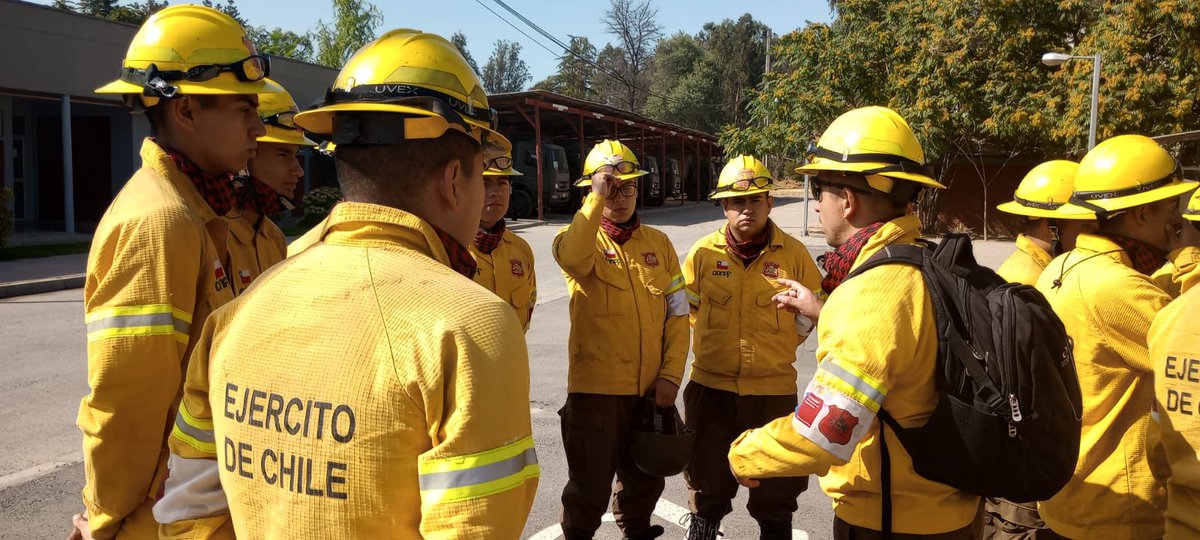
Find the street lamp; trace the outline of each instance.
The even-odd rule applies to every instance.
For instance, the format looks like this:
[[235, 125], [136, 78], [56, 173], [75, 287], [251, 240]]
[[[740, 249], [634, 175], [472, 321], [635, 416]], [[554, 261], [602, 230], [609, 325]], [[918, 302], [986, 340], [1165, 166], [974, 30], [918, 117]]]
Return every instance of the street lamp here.
[[1049, 67], [1057, 67], [1070, 60], [1077, 59], [1088, 59], [1093, 61], [1093, 69], [1088, 149], [1094, 148], [1096, 142], [1096, 137], [1098, 117], [1098, 104], [1101, 68], [1101, 57], [1099, 52], [1093, 55], [1072, 55], [1056, 52], [1047, 52], [1042, 57], [1042, 62]]

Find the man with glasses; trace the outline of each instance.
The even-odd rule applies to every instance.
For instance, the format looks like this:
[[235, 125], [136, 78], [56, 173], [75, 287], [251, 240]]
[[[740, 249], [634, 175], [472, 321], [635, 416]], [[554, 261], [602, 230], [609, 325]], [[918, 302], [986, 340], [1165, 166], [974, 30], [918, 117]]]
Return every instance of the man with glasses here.
[[483, 173], [485, 189], [485, 196], [483, 210], [474, 240], [469, 248], [477, 264], [474, 281], [495, 293], [513, 307], [524, 329], [528, 331], [537, 295], [533, 253], [529, 244], [506, 227], [504, 217], [508, 210], [512, 189], [510, 177], [522, 175], [514, 169], [511, 156], [505, 155], [489, 161]]
[[[603, 140], [588, 153], [578, 185], [592, 189], [573, 219], [553, 240], [553, 254], [566, 277], [570, 298], [568, 398], [560, 413], [569, 478], [562, 495], [562, 528], [568, 540], [593, 538], [612, 495], [612, 511], [626, 539], [653, 539], [664, 533], [662, 526], [651, 526], [651, 515], [664, 487], [664, 479], [646, 474], [633, 463], [630, 453], [630, 429], [635, 406], [642, 396], [651, 396], [658, 407], [673, 407], [682, 376], [688, 350], [688, 310], [683, 277], [673, 245], [664, 233], [642, 224], [636, 212], [637, 179], [645, 174], [632, 151], [619, 141]], [[617, 479], [615, 495], [612, 490], [614, 473]]]
[[132, 109], [145, 112], [153, 135], [144, 141], [141, 152], [142, 166], [114, 199], [96, 229], [89, 255], [84, 297], [90, 393], [81, 401], [77, 422], [82, 432], [86, 483], [82, 492], [86, 513], [74, 516], [75, 536], [99, 538], [157, 538], [158, 528], [151, 509], [167, 475], [166, 436], [174, 419], [187, 358], [209, 313], [234, 298], [227, 263], [228, 221], [223, 217], [240, 206], [233, 178], [256, 154], [256, 139], [266, 133], [257, 111], [259, 93], [280, 90], [264, 80], [270, 71], [268, 58], [257, 54], [239, 23], [221, 12], [196, 5], [178, 5], [161, 10], [146, 20], [132, 40], [119, 78], [96, 92], [121, 95]]
[[[731, 159], [722, 171], [716, 188], [709, 198], [720, 202], [728, 223], [693, 245], [683, 265], [693, 336], [694, 359], [684, 397], [687, 425], [697, 433], [694, 452], [685, 474], [690, 496], [689, 540], [716, 540], [722, 518], [730, 513], [738, 485], [731, 473], [727, 456], [730, 444], [742, 432], [790, 413], [796, 406], [796, 350], [814, 326], [807, 317], [777, 309], [774, 296], [795, 284], [819, 292], [821, 275], [804, 245], [782, 231], [769, 217], [773, 204], [773, 179], [764, 164], [753, 156], [743, 155]], [[798, 507], [796, 499], [807, 487], [808, 477], [764, 479], [762, 487], [750, 491], [747, 508], [760, 527], [760, 539], [792, 538], [792, 515]]]
[[294, 116], [299, 110], [287, 91], [259, 95], [259, 114], [266, 128], [266, 134], [259, 138], [255, 157], [250, 160], [245, 175], [239, 177], [239, 198], [244, 202], [228, 214], [230, 234], [228, 240], [229, 258], [227, 266], [232, 272], [232, 286], [238, 295], [266, 270], [287, 256], [286, 239], [282, 231], [270, 217], [293, 208], [290, 200], [304, 171], [298, 158], [300, 146], [316, 147], [316, 143], [307, 138], [294, 122]]
[[807, 287], [794, 285], [778, 297], [781, 306], [817, 321], [819, 366], [793, 414], [742, 434], [730, 448], [729, 461], [741, 484], [757, 489], [766, 478], [819, 475], [821, 487], [834, 501], [833, 538], [885, 538], [884, 497], [881, 462], [889, 457], [880, 441], [881, 433], [890, 452], [891, 531], [897, 538], [973, 539], [973, 524], [980, 504], [977, 496], [919, 476], [896, 434], [875, 420], [882, 407], [904, 427], [924, 426], [938, 402], [935, 375], [938, 340], [934, 309], [920, 270], [908, 265], [881, 265], [846, 280], [851, 270], [890, 245], [915, 243], [920, 234], [920, 221], [906, 211], [923, 187], [943, 188], [924, 167], [924, 152], [907, 122], [891, 109], [870, 106], [842, 114], [823, 133], [809, 163], [796, 171], [816, 176], [812, 189], [827, 242], [836, 249], [821, 258], [826, 272], [820, 286], [829, 297], [823, 304]]

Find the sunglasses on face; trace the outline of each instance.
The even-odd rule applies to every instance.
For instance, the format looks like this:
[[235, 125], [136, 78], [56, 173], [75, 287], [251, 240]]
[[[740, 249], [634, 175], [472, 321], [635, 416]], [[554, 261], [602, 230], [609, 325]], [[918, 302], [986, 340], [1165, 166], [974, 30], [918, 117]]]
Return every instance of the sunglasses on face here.
[[812, 199], [819, 201], [823, 192], [832, 189], [843, 189], [866, 195], [871, 193], [866, 190], [843, 184], [814, 179], [811, 179], [810, 183]]

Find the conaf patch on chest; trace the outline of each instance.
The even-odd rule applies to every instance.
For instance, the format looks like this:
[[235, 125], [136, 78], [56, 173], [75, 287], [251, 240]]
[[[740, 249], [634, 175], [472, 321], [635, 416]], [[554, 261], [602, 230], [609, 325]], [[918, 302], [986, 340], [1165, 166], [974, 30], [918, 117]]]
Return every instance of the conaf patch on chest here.
[[619, 259], [618, 255], [616, 251], [612, 249], [605, 249], [604, 253], [606, 261], [610, 264], [619, 264]]
[[510, 262], [512, 275], [519, 278], [524, 276], [524, 270], [522, 261], [517, 259], [511, 259]]
[[776, 262], [771, 262], [769, 261], [764, 263], [763, 270], [763, 275], [767, 277], [774, 278], [780, 278], [780, 265]]
[[659, 261], [656, 253], [652, 252], [644, 252], [642, 254], [644, 261], [645, 265], [649, 267], [655, 267], [659, 266]]
[[230, 286], [230, 281], [220, 261], [214, 261], [214, 288], [218, 291], [224, 290]]

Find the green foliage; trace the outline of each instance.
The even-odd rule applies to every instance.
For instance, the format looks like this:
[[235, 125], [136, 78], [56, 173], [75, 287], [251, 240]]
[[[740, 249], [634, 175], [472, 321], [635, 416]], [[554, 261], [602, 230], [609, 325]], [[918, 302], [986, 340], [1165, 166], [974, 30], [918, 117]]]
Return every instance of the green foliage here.
[[304, 215], [303, 224], [310, 226], [316, 224], [329, 215], [333, 207], [340, 202], [343, 198], [342, 192], [336, 187], [325, 186], [316, 188], [308, 192], [303, 196], [302, 203]]
[[557, 73], [532, 86], [535, 88], [549, 91], [579, 99], [594, 100], [598, 99], [597, 84], [598, 70], [593, 64], [597, 61], [597, 50], [585, 36], [571, 36], [569, 47], [569, 52], [560, 57]]
[[77, 1], [63, 0], [55, 0], [52, 5], [56, 8], [83, 14], [95, 16], [129, 24], [140, 25], [152, 14], [168, 6], [166, 1], [147, 0], [143, 2], [134, 2], [124, 5], [119, 4], [119, 0], [81, 0]]
[[458, 49], [477, 76], [481, 74], [478, 64], [468, 50], [466, 36], [460, 31], [454, 33], [451, 37], [450, 41]]
[[317, 51], [315, 58], [316, 63], [339, 69], [358, 49], [376, 38], [376, 31], [383, 20], [382, 12], [373, 4], [364, 0], [333, 0], [334, 19], [331, 25], [319, 20], [312, 37]]
[[483, 69], [481, 78], [485, 88], [489, 93], [503, 93], [520, 92], [531, 79], [528, 66], [520, 56], [522, 46], [518, 43], [506, 40], [497, 40], [494, 51]]
[[314, 50], [313, 39], [310, 34], [300, 34], [277, 27], [270, 30], [264, 26], [246, 26], [247, 31], [255, 44], [258, 52], [278, 57], [282, 57], [300, 61], [310, 62], [314, 61]]

